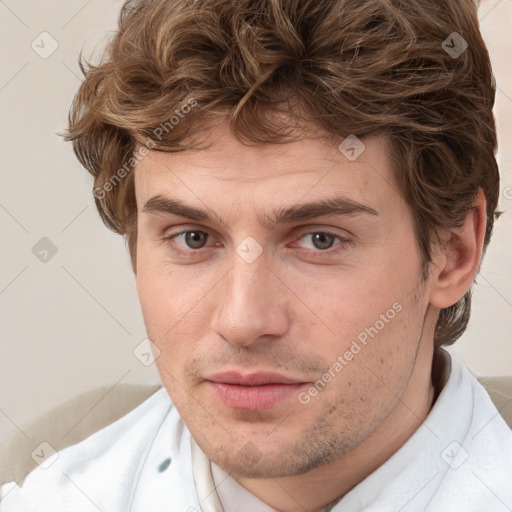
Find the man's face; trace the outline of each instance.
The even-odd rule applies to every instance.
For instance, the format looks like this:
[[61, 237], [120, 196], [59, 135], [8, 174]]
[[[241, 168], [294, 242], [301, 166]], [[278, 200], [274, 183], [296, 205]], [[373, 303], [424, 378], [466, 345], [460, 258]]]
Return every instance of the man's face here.
[[[232, 472], [244, 476], [283, 476], [299, 474], [332, 461], [367, 439], [394, 410], [410, 383], [420, 344], [433, 342], [422, 333], [428, 302], [428, 285], [420, 282], [421, 261], [414, 234], [411, 214], [393, 178], [384, 139], [366, 138], [364, 152], [353, 162], [334, 144], [318, 138], [304, 138], [291, 144], [254, 147], [241, 145], [222, 124], [209, 134], [215, 142], [209, 149], [172, 154], [151, 151], [139, 164], [135, 172], [138, 213], [137, 285], [148, 335], [162, 352], [156, 361], [163, 384], [195, 440], [210, 459]], [[314, 207], [299, 210], [302, 205], [337, 200], [340, 211], [327, 214]], [[186, 218], [185, 206], [206, 212], [203, 217]], [[179, 215], [171, 200], [183, 206]]]

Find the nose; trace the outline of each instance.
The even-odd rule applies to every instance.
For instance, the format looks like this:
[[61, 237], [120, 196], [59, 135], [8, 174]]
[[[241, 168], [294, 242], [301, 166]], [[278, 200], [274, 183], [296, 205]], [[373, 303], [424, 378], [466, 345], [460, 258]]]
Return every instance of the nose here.
[[286, 287], [268, 266], [266, 258], [262, 255], [251, 263], [244, 261], [236, 252], [233, 257], [233, 264], [231, 269], [220, 282], [218, 288], [219, 299], [211, 320], [211, 327], [213, 331], [220, 335], [231, 344], [246, 347], [265, 339], [282, 336], [288, 330], [288, 318], [285, 301], [287, 296]]

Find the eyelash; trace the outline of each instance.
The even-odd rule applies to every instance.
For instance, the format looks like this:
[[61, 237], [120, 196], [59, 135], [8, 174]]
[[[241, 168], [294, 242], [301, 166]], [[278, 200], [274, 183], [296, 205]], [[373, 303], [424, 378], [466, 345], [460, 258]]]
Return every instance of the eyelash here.
[[[307, 252], [310, 252], [313, 257], [321, 257], [325, 255], [336, 255], [346, 250], [346, 246], [350, 244], [350, 240], [347, 239], [338, 234], [324, 230], [317, 230], [303, 233], [298, 239], [299, 240], [308, 235], [318, 234], [320, 233], [339, 240], [339, 243], [334, 250], [331, 248], [323, 250], [310, 250], [306, 249]], [[164, 238], [164, 241], [169, 243], [173, 242], [175, 238], [190, 232], [197, 232], [204, 233], [210, 237], [209, 233], [203, 230], [187, 229], [189, 230], [183, 230], [172, 234]], [[181, 256], [188, 257], [193, 257], [190, 253], [200, 253], [204, 248], [197, 249], [183, 250], [175, 247], [170, 249]]]

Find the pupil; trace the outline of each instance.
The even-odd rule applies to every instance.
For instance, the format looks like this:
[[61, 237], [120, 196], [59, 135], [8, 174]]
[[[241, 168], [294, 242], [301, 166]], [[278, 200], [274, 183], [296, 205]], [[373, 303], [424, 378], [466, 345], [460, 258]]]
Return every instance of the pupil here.
[[326, 249], [330, 248], [333, 244], [334, 240], [331, 236], [324, 233], [316, 233], [314, 236], [314, 242], [315, 246], [319, 249]]
[[195, 232], [191, 231], [186, 233], [186, 243], [192, 248], [200, 248], [204, 245], [206, 233], [202, 232]]

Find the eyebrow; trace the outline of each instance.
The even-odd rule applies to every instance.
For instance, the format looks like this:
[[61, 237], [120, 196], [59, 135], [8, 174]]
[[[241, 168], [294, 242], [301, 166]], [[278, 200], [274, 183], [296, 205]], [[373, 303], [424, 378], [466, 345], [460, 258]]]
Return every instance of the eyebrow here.
[[[313, 219], [319, 217], [331, 215], [339, 215], [352, 216], [362, 214], [376, 216], [380, 215], [376, 210], [368, 206], [344, 197], [334, 197], [308, 203], [293, 205], [289, 207], [281, 207], [274, 210], [269, 214], [263, 214], [258, 216], [260, 223], [267, 227], [272, 227], [277, 224], [284, 224]], [[215, 222], [219, 224], [225, 224], [215, 212], [208, 208], [202, 209], [185, 204], [181, 201], [159, 195], [150, 198], [145, 204], [142, 211], [148, 213], [159, 213], [175, 215], [197, 222]]]

